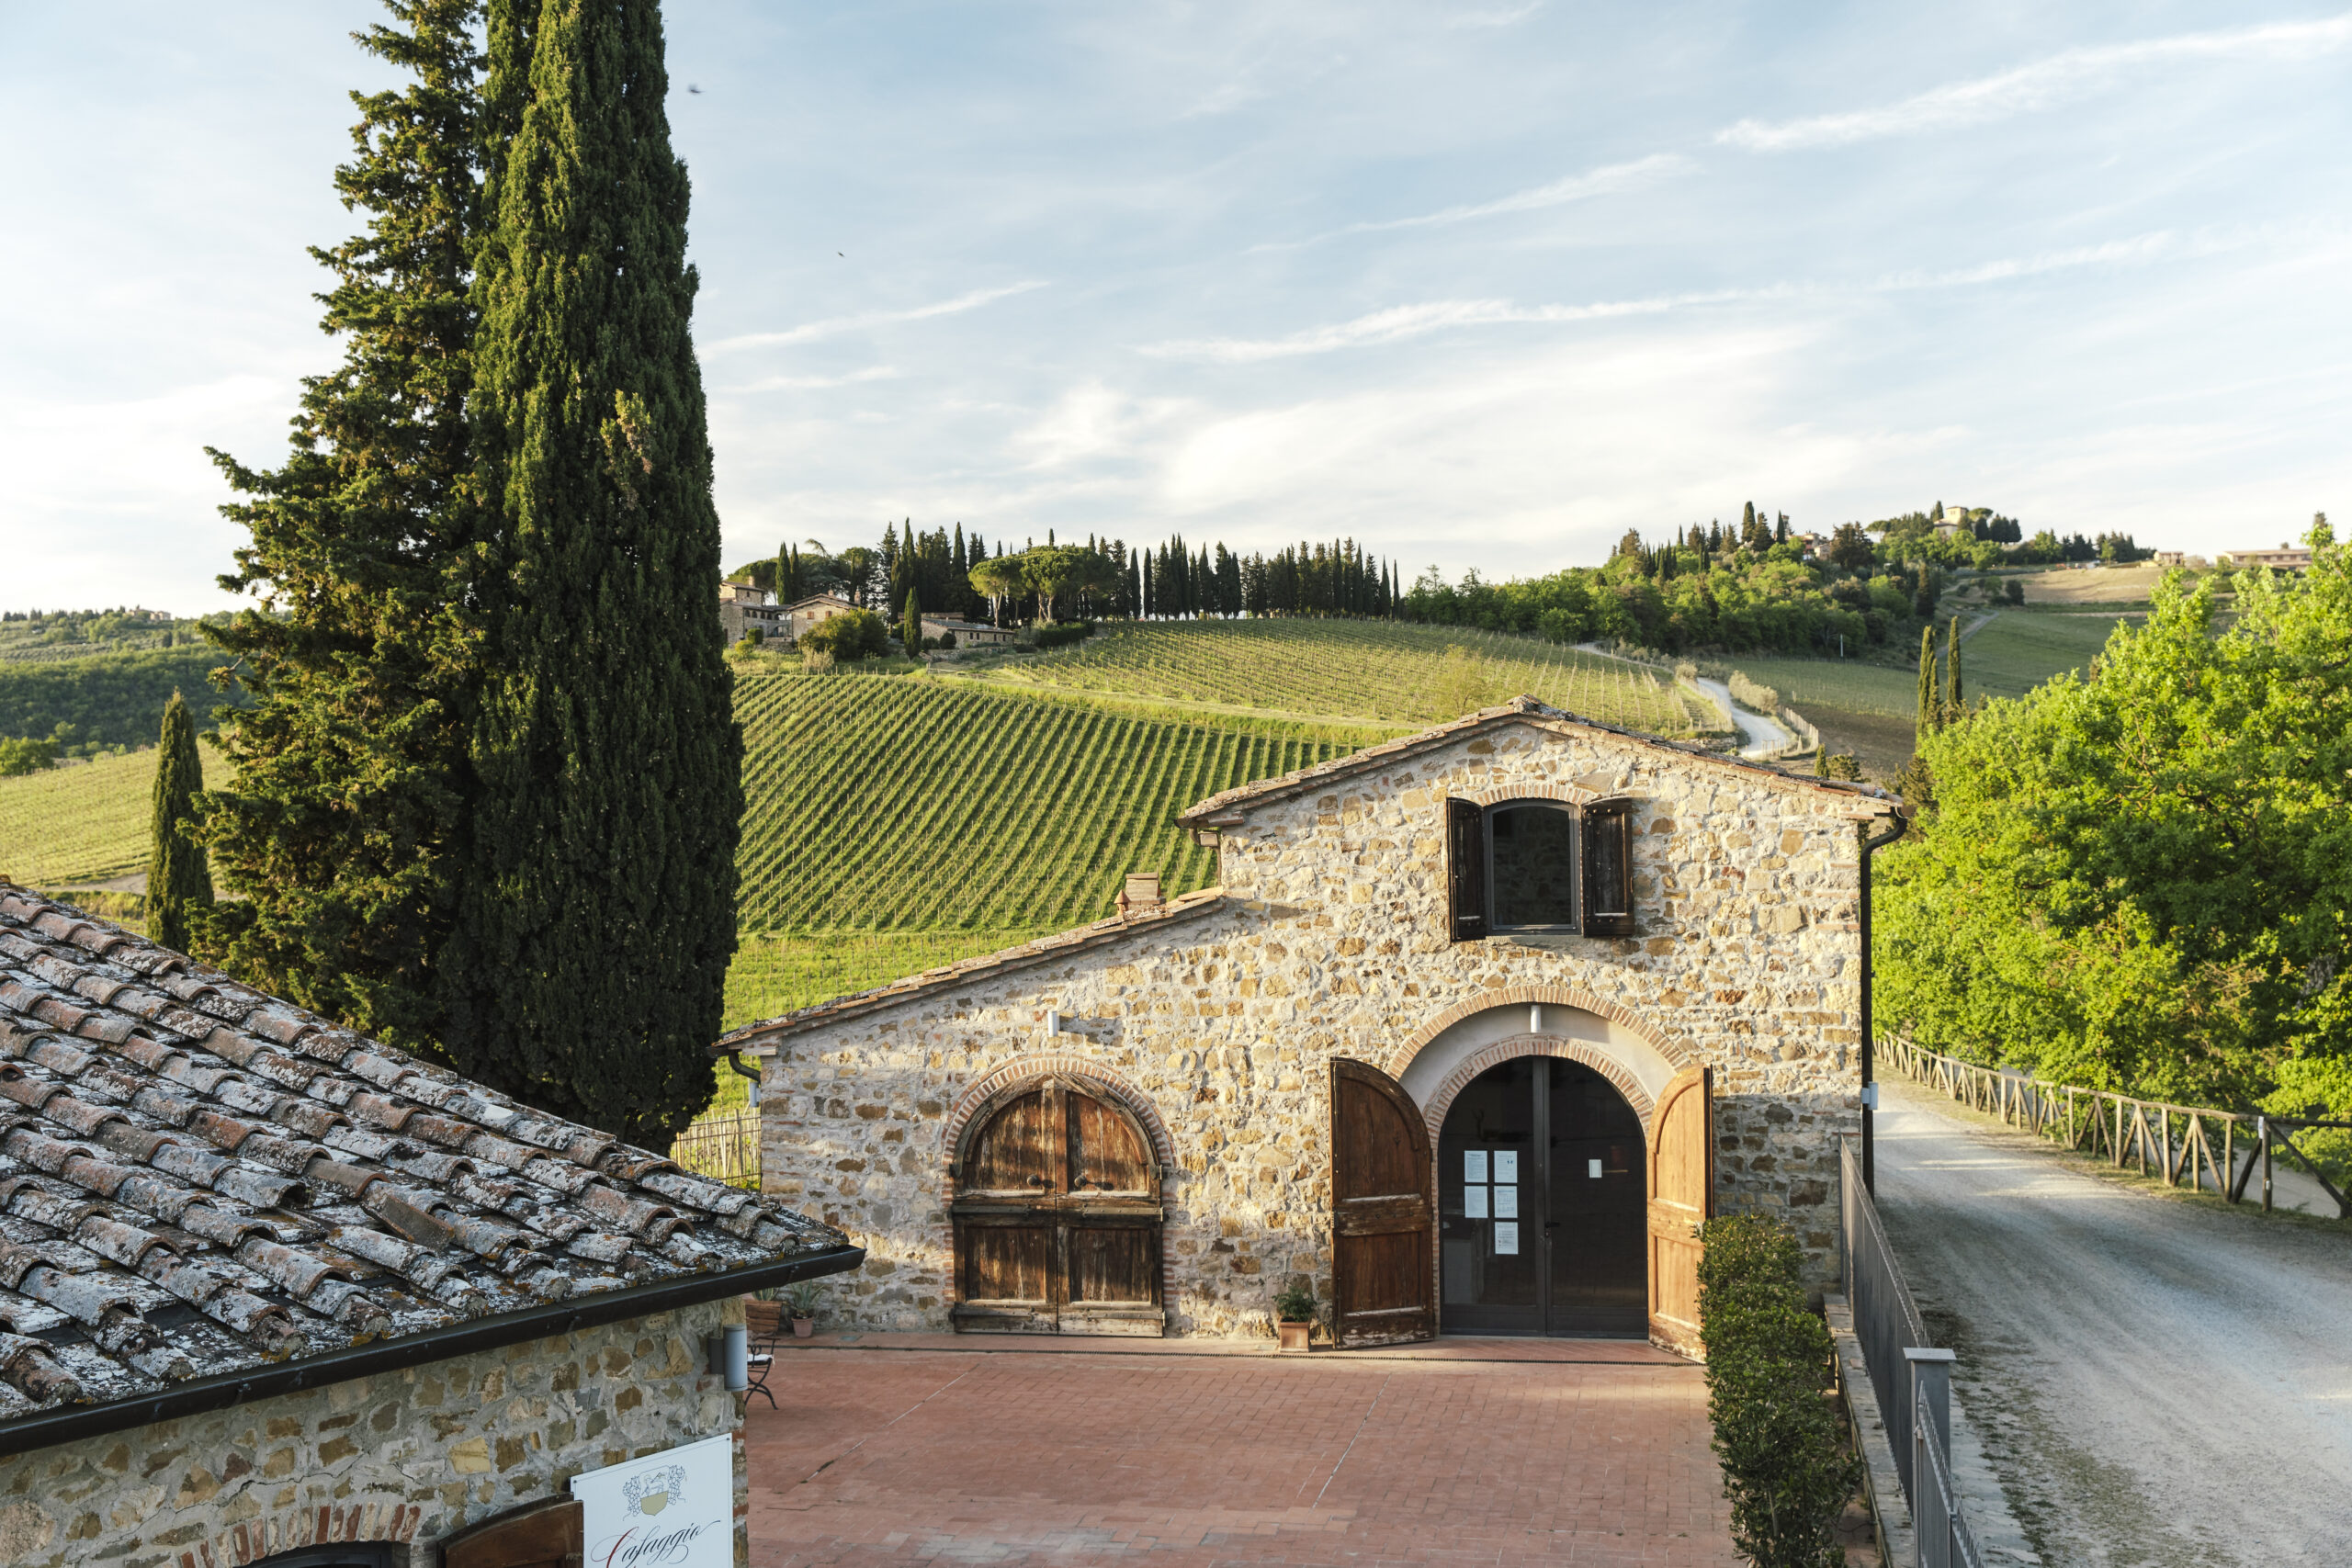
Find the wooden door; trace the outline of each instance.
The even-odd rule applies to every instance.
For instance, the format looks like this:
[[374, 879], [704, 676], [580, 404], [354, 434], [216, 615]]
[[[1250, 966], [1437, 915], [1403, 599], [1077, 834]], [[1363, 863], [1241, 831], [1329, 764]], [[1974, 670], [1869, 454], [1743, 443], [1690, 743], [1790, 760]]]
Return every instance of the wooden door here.
[[1704, 1355], [1699, 1330], [1697, 1274], [1701, 1247], [1693, 1230], [1712, 1214], [1713, 1171], [1710, 1069], [1691, 1066], [1676, 1074], [1659, 1098], [1647, 1145], [1648, 1187], [1647, 1214], [1649, 1325], [1652, 1341], [1696, 1358]]
[[1159, 1170], [1143, 1131], [1125, 1110], [1057, 1077], [1034, 1085], [987, 1110], [958, 1166], [953, 1211], [958, 1288], [954, 1320], [965, 1331], [1152, 1335], [1161, 1334]]
[[1432, 1337], [1433, 1212], [1430, 1190], [1432, 1169], [1427, 1128], [1419, 1109], [1391, 1078], [1374, 1067], [1338, 1057], [1330, 1062], [1334, 1336], [1342, 1348]]
[[444, 1540], [439, 1549], [441, 1568], [582, 1568], [582, 1510], [578, 1501], [567, 1497], [548, 1499], [521, 1507], [471, 1528]]

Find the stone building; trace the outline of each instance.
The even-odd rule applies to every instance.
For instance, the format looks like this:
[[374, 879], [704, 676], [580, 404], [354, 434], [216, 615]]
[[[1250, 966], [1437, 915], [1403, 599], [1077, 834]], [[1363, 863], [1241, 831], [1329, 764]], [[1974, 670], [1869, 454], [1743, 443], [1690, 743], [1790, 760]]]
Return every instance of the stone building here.
[[1874, 787], [1793, 775], [1586, 722], [1527, 699], [1199, 803], [1180, 821], [1218, 849], [1218, 886], [1170, 901], [1130, 896], [1117, 918], [737, 1031], [713, 1049], [761, 1058], [766, 1192], [841, 1227], [868, 1251], [854, 1296], [834, 1311], [872, 1328], [1226, 1335], [1262, 1333], [1277, 1290], [1307, 1284], [1341, 1345], [1452, 1332], [1643, 1335], [1688, 1348], [1696, 1318], [1690, 1223], [1714, 1208], [1769, 1211], [1794, 1223], [1826, 1281], [1835, 1255], [1836, 1136], [1859, 1126], [1858, 828], [1897, 804]]
[[719, 621], [723, 637], [730, 643], [756, 629], [765, 640], [789, 635], [789, 618], [786, 608], [775, 603], [770, 592], [750, 583], [729, 581], [720, 583], [718, 602]]
[[[709, 1338], [741, 1319], [745, 1290], [855, 1267], [860, 1255], [834, 1231], [347, 1031], [78, 911], [0, 882], [0, 1562], [11, 1568], [213, 1568], [278, 1562], [339, 1568], [503, 1568], [582, 1551], [573, 1484], [602, 1470], [740, 1432], [742, 1396], [710, 1371]], [[670, 1524], [712, 1532], [692, 1561], [744, 1559], [740, 1438], [727, 1521], [718, 1448], [695, 1451], [713, 1517]]]
[[1020, 632], [1015, 628], [1002, 627], [956, 617], [924, 615], [922, 618], [921, 632], [926, 637], [932, 639], [953, 635], [959, 649], [992, 646], [1010, 646], [1019, 641]]

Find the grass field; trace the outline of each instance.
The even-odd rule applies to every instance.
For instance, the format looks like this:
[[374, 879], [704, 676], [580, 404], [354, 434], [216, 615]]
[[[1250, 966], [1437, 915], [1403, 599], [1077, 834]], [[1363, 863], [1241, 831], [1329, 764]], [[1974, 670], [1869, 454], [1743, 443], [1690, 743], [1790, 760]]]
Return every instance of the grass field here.
[[1172, 821], [1177, 811], [1226, 787], [1317, 762], [1346, 749], [1328, 739], [1284, 737], [1261, 722], [1245, 728], [1138, 717], [1110, 708], [924, 680], [837, 674], [761, 677], [738, 685], [737, 706], [747, 742], [740, 918], [744, 931], [999, 931], [1057, 930], [1108, 915], [1125, 872], [1159, 871], [1170, 894], [1203, 886], [1214, 873], [1214, 852], [1193, 844]]
[[[149, 855], [150, 814], [156, 753], [153, 749], [119, 755], [102, 755], [88, 762], [0, 780], [0, 874], [24, 886], [49, 888], [92, 886], [145, 870]], [[222, 784], [227, 767], [207, 746], [199, 746], [208, 787]]]
[[1001, 666], [1001, 679], [1091, 692], [1128, 694], [1176, 701], [1238, 705], [1296, 717], [1351, 716], [1412, 726], [1438, 722], [1525, 694], [1580, 716], [1662, 736], [1690, 735], [1693, 716], [1670, 682], [1623, 664], [1534, 640], [1460, 628], [1366, 621], [1269, 618], [1250, 620], [1115, 625], [1070, 648]]

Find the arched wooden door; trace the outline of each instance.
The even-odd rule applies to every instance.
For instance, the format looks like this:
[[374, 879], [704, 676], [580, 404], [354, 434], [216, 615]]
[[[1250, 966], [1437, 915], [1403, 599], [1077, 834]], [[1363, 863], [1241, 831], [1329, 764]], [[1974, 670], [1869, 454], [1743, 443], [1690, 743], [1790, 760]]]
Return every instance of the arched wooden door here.
[[1125, 1110], [1074, 1080], [1055, 1076], [1011, 1093], [978, 1115], [954, 1170], [956, 1195], [952, 1205], [957, 1294], [952, 1316], [959, 1331], [1159, 1336], [1162, 1331], [1160, 1171], [1144, 1130]]
[[[581, 1568], [583, 1550], [582, 1506], [575, 1499], [559, 1496], [526, 1505], [470, 1528], [443, 1541], [439, 1552], [440, 1568]], [[322, 1559], [340, 1564], [343, 1559]]]
[[1334, 1312], [1335, 1339], [1341, 1348], [1427, 1338], [1435, 1333], [1432, 1278], [1431, 1155], [1426, 1124], [1419, 1108], [1396, 1082], [1375, 1068], [1343, 1057], [1330, 1062]]
[[1712, 1214], [1713, 1171], [1710, 1070], [1693, 1066], [1678, 1072], [1659, 1097], [1648, 1140], [1648, 1284], [1651, 1339], [1693, 1357], [1703, 1354], [1699, 1329], [1697, 1268], [1702, 1248], [1692, 1231]]

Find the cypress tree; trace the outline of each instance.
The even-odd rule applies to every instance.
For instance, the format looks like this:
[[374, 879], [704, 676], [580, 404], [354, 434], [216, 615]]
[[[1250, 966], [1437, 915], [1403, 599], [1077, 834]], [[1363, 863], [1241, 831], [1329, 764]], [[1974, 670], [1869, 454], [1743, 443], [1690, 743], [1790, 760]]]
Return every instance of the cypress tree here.
[[470, 675], [454, 636], [470, 526], [462, 492], [473, 461], [466, 404], [472, 383], [471, 258], [481, 228], [478, 0], [394, 0], [395, 26], [375, 25], [356, 40], [369, 53], [408, 73], [404, 87], [354, 96], [356, 157], [334, 175], [345, 205], [366, 217], [361, 233], [314, 256], [334, 276], [322, 326], [343, 339], [344, 361], [333, 373], [305, 379], [285, 465], [259, 472], [216, 450], [209, 454], [245, 501], [221, 509], [251, 535], [221, 584], [262, 602], [207, 635], [233, 656], [253, 705], [223, 714], [219, 738], [235, 783], [210, 799], [206, 831], [231, 891], [198, 935], [204, 956], [252, 984], [410, 1049], [433, 1049], [443, 1016], [436, 962], [452, 918]]
[[1933, 626], [1922, 627], [1917, 682], [1915, 750], [1923, 745], [1927, 737], [1939, 727]]
[[151, 813], [152, 849], [146, 885], [147, 931], [152, 940], [165, 947], [186, 952], [190, 933], [190, 910], [212, 904], [213, 893], [195, 798], [203, 783], [194, 723], [180, 693], [175, 690], [163, 718]]
[[905, 649], [910, 656], [920, 656], [922, 637], [920, 587], [910, 588], [907, 595], [901, 631], [901, 640]]
[[494, 122], [486, 196], [493, 220], [481, 254], [476, 438], [485, 510], [475, 626], [483, 692], [469, 746], [475, 784], [466, 881], [446, 960], [449, 1002], [445, 1044], [461, 1069], [524, 1100], [658, 1148], [711, 1099], [706, 1047], [720, 1030], [723, 979], [733, 950], [741, 746], [713, 608], [721, 574], [705, 403], [688, 325], [696, 276], [684, 261], [689, 181], [669, 143], [662, 31], [655, 1], [490, 0], [487, 99]]
[[1963, 715], [1962, 684], [1961, 666], [1961, 617], [1955, 615], [1950, 619], [1945, 651], [1943, 713], [1947, 721], [1956, 720]]

